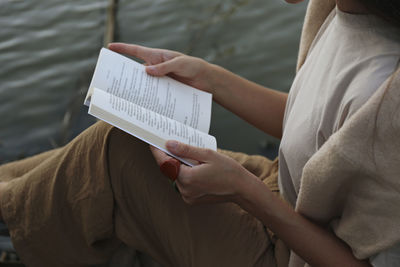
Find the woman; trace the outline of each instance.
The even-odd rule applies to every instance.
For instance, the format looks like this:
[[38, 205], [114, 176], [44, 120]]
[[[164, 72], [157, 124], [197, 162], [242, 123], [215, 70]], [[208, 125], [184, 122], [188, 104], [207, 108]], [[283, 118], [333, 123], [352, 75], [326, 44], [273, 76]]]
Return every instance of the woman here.
[[[199, 165], [192, 168], [183, 165], [174, 171], [176, 162], [158, 149], [151, 148], [155, 161], [144, 144], [104, 123], [99, 123], [87, 130], [65, 147], [0, 167], [0, 174], [3, 181], [0, 185], [1, 214], [10, 229], [15, 247], [26, 264], [33, 266], [84, 266], [103, 262], [122, 242], [148, 253], [165, 266], [286, 266], [287, 260], [282, 241], [291, 249], [289, 266], [303, 266], [306, 262], [314, 266], [382, 266], [382, 259], [395, 264], [396, 246], [400, 241], [398, 200], [400, 190], [397, 179], [399, 173], [398, 160], [400, 117], [398, 106], [400, 100], [398, 63], [400, 58], [399, 19], [400, 6], [397, 1], [315, 0], [310, 3], [300, 50], [299, 70], [289, 95], [259, 86], [205, 61], [175, 52], [122, 44], [110, 44], [109, 49], [145, 59], [148, 73], [156, 76], [169, 75], [202, 90], [211, 92], [217, 102], [267, 133], [282, 138], [279, 160], [279, 182], [282, 195], [289, 205], [280, 199], [276, 182], [278, 164], [261, 157], [221, 151], [217, 153], [169, 141], [166, 146], [173, 154], [199, 161]], [[160, 173], [155, 162], [160, 165], [170, 162], [165, 173], [172, 174], [178, 170], [177, 186], [181, 194], [175, 193]]]

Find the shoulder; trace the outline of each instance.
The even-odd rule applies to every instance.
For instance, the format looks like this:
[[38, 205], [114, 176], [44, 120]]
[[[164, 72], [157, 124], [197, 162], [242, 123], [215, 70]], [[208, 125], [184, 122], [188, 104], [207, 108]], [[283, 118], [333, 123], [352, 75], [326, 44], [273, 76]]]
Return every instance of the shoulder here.
[[[341, 147], [340, 152], [346, 157], [353, 159], [360, 158], [360, 154], [367, 153], [363, 155], [372, 155], [378, 153], [388, 153], [395, 149], [400, 149], [400, 140], [398, 137], [400, 134], [400, 70], [398, 67], [397, 71], [390, 75], [386, 79], [361, 107], [357, 109], [354, 113], [332, 137], [330, 141]], [[370, 163], [372, 159], [368, 159], [366, 162]]]
[[347, 90], [336, 90], [339, 92], [343, 92], [342, 100], [339, 107], [338, 119], [334, 127], [336, 131], [340, 129], [346, 121], [350, 119], [362, 106], [366, 104], [371, 97], [380, 90], [383, 91], [385, 86], [390, 79], [396, 75], [394, 73], [397, 67], [400, 57], [400, 53], [398, 56], [381, 54], [383, 55], [377, 55], [355, 62], [347, 69], [340, 72], [336, 78], [335, 87], [345, 87]]

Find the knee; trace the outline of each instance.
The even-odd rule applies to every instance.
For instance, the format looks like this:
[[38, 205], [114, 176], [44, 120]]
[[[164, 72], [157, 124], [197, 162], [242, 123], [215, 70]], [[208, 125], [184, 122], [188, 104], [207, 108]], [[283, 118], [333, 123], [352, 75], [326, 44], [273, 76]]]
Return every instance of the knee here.
[[152, 155], [148, 144], [114, 127], [110, 132], [108, 139], [108, 165], [111, 182], [115, 195], [126, 196], [138, 191], [147, 192], [153, 187], [160, 182], [169, 184], [166, 178], [162, 175], [156, 162]]
[[118, 176], [133, 175], [143, 172], [148, 172], [149, 167], [159, 169], [150, 151], [148, 144], [135, 137], [128, 134], [117, 128], [113, 128], [109, 133], [108, 138], [108, 150], [108, 155], [110, 170], [112, 174], [118, 174]]
[[115, 127], [113, 127], [106, 132], [107, 136], [108, 146], [109, 150], [109, 154], [112, 154], [112, 156], [120, 157], [125, 156], [129, 159], [135, 158], [139, 155], [141, 157], [149, 152], [149, 145], [137, 138]]
[[102, 121], [98, 121], [89, 128], [88, 130], [95, 133], [100, 137], [104, 137], [103, 138], [109, 135], [115, 128], [115, 127], [107, 123]]

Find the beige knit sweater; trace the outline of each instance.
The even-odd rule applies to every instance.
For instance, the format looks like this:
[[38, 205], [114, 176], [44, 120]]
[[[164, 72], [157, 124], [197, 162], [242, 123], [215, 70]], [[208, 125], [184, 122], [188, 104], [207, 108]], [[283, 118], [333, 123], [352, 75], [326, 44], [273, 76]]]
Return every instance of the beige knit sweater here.
[[[356, 113], [335, 133], [309, 161], [304, 167], [299, 194], [296, 206], [296, 210], [310, 219], [323, 223], [330, 224], [335, 234], [352, 248], [354, 254], [357, 258], [364, 259], [382, 251], [400, 242], [400, 70], [399, 68]], [[335, 0], [310, 0], [303, 29], [298, 62], [298, 70], [303, 64], [310, 46], [322, 23], [335, 6]], [[291, 266], [303, 266], [304, 262], [292, 259]]]

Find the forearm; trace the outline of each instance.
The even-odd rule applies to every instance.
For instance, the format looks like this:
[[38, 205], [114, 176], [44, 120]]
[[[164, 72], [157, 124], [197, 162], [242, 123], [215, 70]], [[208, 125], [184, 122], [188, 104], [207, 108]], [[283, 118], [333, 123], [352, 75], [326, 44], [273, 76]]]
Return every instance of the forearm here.
[[282, 125], [284, 112], [287, 98], [287, 94], [272, 90], [256, 84], [238, 76], [222, 68], [195, 57], [187, 56], [177, 52], [160, 49], [154, 49], [136, 45], [132, 45], [117, 43], [109, 44], [110, 49], [116, 52], [130, 55], [142, 59], [149, 65], [146, 69], [147, 73], [156, 76], [162, 76], [169, 75], [175, 79], [204, 91], [211, 92], [214, 96], [214, 100], [226, 108], [263, 131], [276, 137], [280, 138], [282, 134]]
[[347, 245], [328, 230], [312, 222], [296, 212], [292, 208], [270, 192], [268, 189], [258, 178], [254, 177], [252, 179], [248, 179], [249, 183], [242, 185], [243, 190], [237, 202], [243, 208], [255, 216], [284, 241], [287, 246], [312, 266], [370, 266], [368, 262], [356, 259]]
[[280, 138], [282, 135], [282, 128], [283, 118], [288, 94], [267, 88], [247, 80], [220, 67], [215, 65], [211, 65], [209, 73], [211, 90], [215, 101], [251, 124], [263, 131], [273, 136]]

